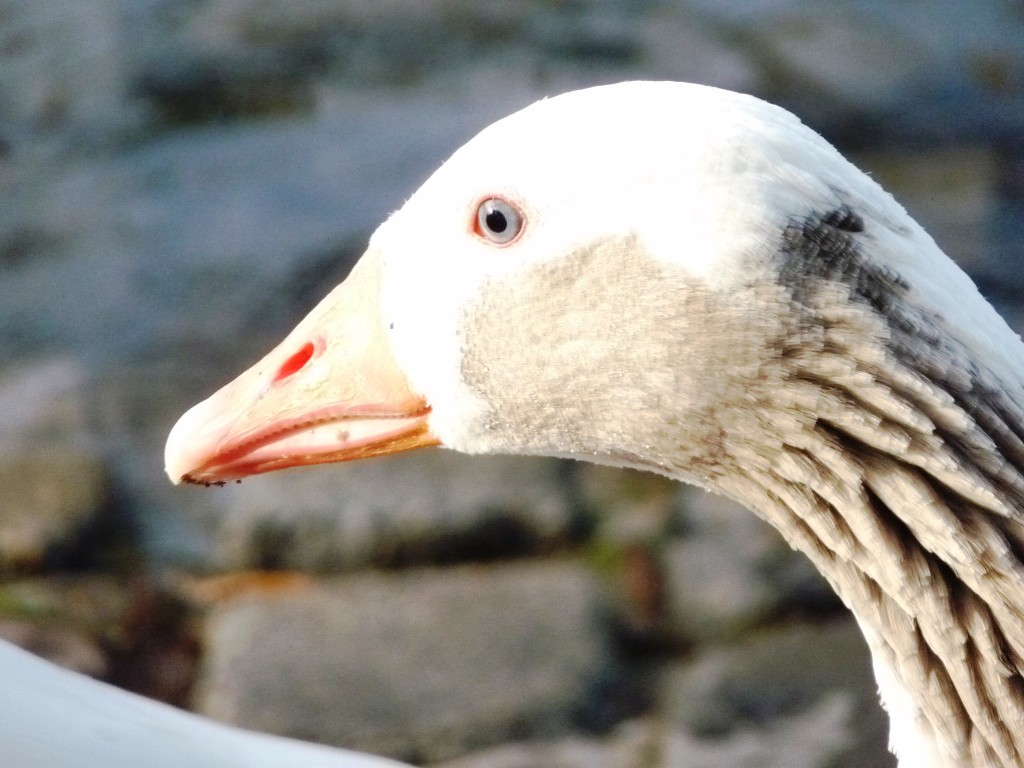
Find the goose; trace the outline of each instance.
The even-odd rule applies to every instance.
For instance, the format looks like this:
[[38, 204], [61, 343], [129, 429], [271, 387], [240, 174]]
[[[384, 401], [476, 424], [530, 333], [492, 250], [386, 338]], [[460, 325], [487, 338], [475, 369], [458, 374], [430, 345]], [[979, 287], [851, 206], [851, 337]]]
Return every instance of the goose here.
[[0, 641], [0, 763], [7, 768], [274, 768], [404, 768], [402, 764], [383, 758], [252, 732], [216, 722], [125, 691], [51, 664], [13, 645]]
[[559, 456], [661, 473], [736, 500], [769, 522], [811, 559], [855, 616], [869, 647], [880, 698], [890, 717], [890, 746], [902, 768], [1011, 768], [1024, 760], [1024, 346], [969, 279], [891, 196], [791, 113], [753, 97], [682, 82], [632, 82], [581, 90], [542, 100], [489, 126], [454, 153], [374, 234], [353, 271], [278, 346], [246, 372], [182, 416], [167, 438], [165, 461], [172, 482], [218, 484], [286, 467], [364, 458], [435, 445], [465, 452]]

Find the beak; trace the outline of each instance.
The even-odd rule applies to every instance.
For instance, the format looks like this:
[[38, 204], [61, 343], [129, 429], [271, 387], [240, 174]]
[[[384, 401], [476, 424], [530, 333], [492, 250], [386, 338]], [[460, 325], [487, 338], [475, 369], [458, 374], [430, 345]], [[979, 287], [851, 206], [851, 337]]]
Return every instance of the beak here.
[[415, 394], [393, 356], [378, 306], [380, 276], [378, 255], [369, 250], [352, 271], [348, 278], [325, 298], [280, 345], [249, 370], [183, 415], [170, 433], [165, 450], [165, 468], [173, 483], [221, 484], [247, 476], [294, 466], [351, 460], [440, 444], [426, 424], [430, 410], [424, 398]]

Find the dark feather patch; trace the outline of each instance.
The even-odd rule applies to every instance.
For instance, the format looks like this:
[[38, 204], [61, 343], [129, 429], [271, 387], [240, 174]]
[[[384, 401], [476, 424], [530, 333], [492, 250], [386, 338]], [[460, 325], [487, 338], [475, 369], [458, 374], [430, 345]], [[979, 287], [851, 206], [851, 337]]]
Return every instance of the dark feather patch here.
[[893, 270], [866, 259], [862, 253], [860, 235], [867, 233], [864, 218], [846, 204], [825, 212], [814, 212], [804, 217], [792, 217], [782, 233], [780, 279], [783, 285], [789, 288], [798, 304], [807, 306], [813, 303], [808, 294], [817, 290], [823, 280], [843, 283], [850, 287], [852, 297], [868, 302], [875, 310], [901, 325], [911, 319], [899, 316], [896, 310], [910, 289], [908, 282]]

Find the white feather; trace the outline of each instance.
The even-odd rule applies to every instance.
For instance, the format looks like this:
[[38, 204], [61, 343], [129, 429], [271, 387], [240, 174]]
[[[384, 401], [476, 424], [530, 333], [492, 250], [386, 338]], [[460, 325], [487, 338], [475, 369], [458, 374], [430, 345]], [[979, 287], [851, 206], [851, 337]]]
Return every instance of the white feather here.
[[121, 690], [58, 667], [4, 642], [0, 642], [0, 765], [11, 768], [211, 768], [400, 768], [400, 764], [387, 759], [250, 732], [227, 726]]

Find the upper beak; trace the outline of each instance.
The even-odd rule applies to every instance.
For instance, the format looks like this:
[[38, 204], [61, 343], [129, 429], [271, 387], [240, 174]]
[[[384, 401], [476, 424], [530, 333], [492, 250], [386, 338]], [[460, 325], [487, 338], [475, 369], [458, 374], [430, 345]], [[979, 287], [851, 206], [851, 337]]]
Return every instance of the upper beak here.
[[331, 292], [278, 346], [252, 368], [183, 415], [171, 431], [165, 449], [165, 469], [173, 482], [216, 484], [267, 471], [300, 465], [350, 460], [439, 444], [427, 427], [429, 408], [425, 400], [413, 392], [394, 358], [378, 309], [379, 259], [372, 250], [363, 257], [345, 281]]

